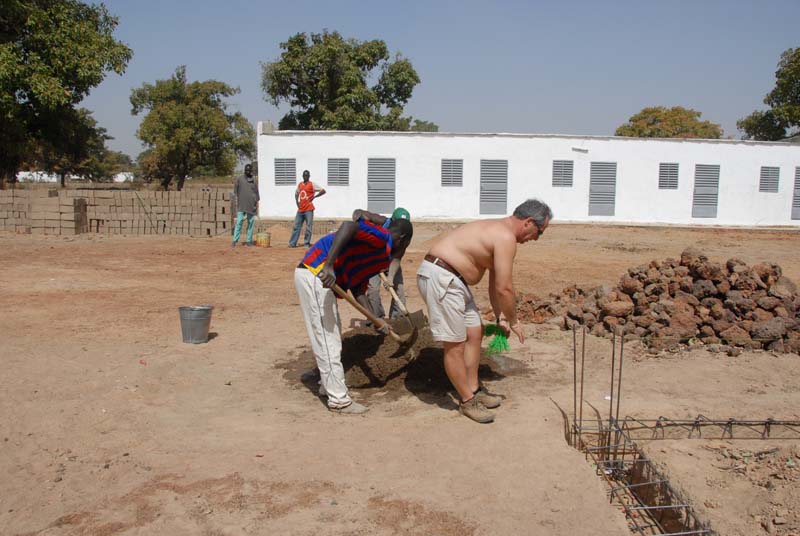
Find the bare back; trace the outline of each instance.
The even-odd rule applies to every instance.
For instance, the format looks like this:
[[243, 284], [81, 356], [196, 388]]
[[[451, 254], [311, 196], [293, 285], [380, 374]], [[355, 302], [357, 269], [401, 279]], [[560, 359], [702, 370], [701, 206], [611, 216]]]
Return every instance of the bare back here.
[[459, 271], [469, 285], [474, 285], [481, 280], [486, 270], [493, 268], [495, 247], [500, 242], [512, 242], [515, 246], [516, 240], [513, 231], [505, 219], [488, 219], [471, 222], [458, 227], [442, 235], [432, 246], [429, 253], [443, 260]]

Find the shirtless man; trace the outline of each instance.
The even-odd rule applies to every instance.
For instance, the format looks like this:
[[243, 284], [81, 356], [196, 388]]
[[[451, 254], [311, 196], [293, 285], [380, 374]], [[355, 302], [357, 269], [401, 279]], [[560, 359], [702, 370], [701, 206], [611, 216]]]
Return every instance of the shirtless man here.
[[538, 240], [545, 231], [552, 217], [552, 211], [545, 203], [531, 198], [516, 208], [513, 215], [499, 219], [478, 220], [461, 226], [449, 232], [434, 244], [418, 269], [417, 280], [420, 294], [427, 305], [434, 339], [443, 343], [445, 372], [461, 398], [459, 408], [462, 414], [480, 423], [493, 422], [494, 414], [487, 410], [500, 406], [501, 398], [488, 393], [478, 381], [478, 372], [482, 335], [481, 318], [469, 286], [479, 283], [487, 269], [489, 273], [489, 297], [497, 322], [507, 333], [514, 332], [523, 344], [524, 334], [517, 318], [515, 294], [512, 279], [513, 263], [518, 245], [533, 240]]

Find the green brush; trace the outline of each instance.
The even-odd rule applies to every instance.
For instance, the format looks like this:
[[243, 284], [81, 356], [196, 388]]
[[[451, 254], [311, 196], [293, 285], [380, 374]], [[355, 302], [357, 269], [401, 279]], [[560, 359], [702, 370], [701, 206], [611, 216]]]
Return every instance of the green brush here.
[[508, 341], [508, 339], [503, 330], [499, 325], [493, 324], [487, 324], [484, 328], [484, 336], [493, 336], [487, 347], [487, 353], [491, 355], [507, 352], [510, 348]]

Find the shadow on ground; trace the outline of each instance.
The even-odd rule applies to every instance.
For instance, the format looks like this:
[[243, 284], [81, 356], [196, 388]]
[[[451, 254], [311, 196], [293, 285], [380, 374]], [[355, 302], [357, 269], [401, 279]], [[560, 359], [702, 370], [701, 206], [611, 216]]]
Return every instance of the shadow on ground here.
[[[343, 334], [342, 362], [348, 387], [360, 393], [361, 399], [368, 400], [379, 395], [382, 400], [394, 400], [410, 394], [426, 403], [449, 409], [453, 408], [452, 386], [444, 370], [442, 345], [432, 340], [428, 331], [422, 330], [413, 345], [407, 348], [368, 328], [358, 328]], [[313, 396], [317, 396], [319, 375], [312, 352], [308, 349], [299, 352], [295, 358], [277, 365], [281, 369], [285, 370], [284, 378], [289, 384], [306, 387]], [[528, 367], [521, 361], [505, 356], [482, 357], [478, 376], [484, 381], [496, 382], [512, 375], [525, 375], [529, 373]]]

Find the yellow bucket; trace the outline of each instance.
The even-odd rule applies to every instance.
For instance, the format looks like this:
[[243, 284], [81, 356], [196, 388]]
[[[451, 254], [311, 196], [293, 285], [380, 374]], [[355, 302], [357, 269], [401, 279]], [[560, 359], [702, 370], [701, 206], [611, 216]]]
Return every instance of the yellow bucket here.
[[261, 247], [270, 247], [270, 232], [262, 232], [255, 235], [255, 242], [256, 246]]

